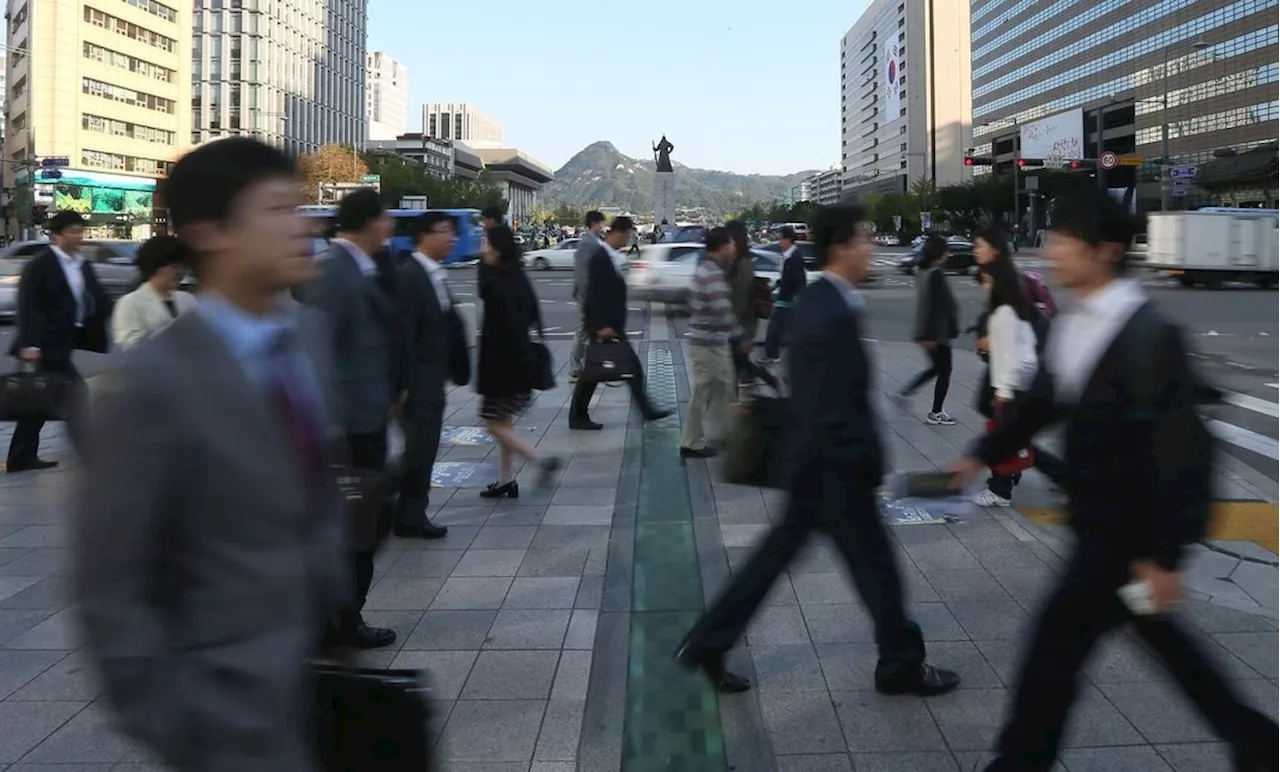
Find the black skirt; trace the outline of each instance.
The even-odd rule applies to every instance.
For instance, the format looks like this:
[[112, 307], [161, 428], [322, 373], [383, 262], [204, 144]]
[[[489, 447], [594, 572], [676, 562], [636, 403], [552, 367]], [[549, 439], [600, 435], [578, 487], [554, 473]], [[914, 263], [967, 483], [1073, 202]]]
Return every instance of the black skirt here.
[[486, 420], [501, 420], [518, 416], [527, 410], [532, 401], [532, 392], [523, 393], [494, 397], [482, 396], [479, 412], [479, 418]]

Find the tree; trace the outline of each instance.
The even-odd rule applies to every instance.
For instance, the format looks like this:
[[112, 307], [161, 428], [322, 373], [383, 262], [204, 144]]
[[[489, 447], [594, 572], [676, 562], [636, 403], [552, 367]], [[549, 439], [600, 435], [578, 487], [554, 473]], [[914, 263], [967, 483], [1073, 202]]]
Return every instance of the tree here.
[[358, 183], [361, 177], [369, 173], [368, 167], [353, 147], [330, 142], [313, 153], [304, 155], [300, 158], [299, 165], [305, 181], [304, 194], [309, 202], [316, 203], [319, 188], [322, 184], [345, 183]]

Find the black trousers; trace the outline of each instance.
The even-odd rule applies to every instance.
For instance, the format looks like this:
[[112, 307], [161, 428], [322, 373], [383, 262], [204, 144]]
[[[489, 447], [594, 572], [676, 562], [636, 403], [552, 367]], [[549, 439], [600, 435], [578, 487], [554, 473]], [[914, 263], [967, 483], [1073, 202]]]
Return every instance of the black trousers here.
[[[648, 419], [657, 413], [645, 389], [644, 370], [634, 349], [627, 344], [632, 356], [636, 377], [625, 381], [631, 392], [633, 400], [640, 409], [643, 416]], [[596, 382], [585, 379], [580, 375], [572, 395], [570, 406], [570, 419], [589, 419], [589, 405], [598, 385]]]
[[952, 350], [948, 344], [938, 343], [931, 348], [924, 349], [931, 366], [922, 372], [901, 392], [906, 396], [913, 393], [931, 379], [935, 379], [934, 394], [931, 413], [941, 412], [950, 384], [952, 369]]
[[405, 438], [405, 446], [402, 459], [403, 473], [399, 498], [395, 507], [394, 519], [396, 524], [414, 528], [425, 527], [428, 520], [425, 511], [429, 504], [429, 495], [432, 473], [439, 447], [446, 402], [442, 393], [439, 401], [416, 406], [413, 412], [404, 416], [401, 423]]
[[[7, 467], [11, 469], [19, 469], [37, 461], [41, 430], [46, 422], [42, 419], [23, 419], [15, 422], [7, 455]], [[84, 399], [85, 389], [83, 380], [71, 360], [41, 362], [40, 371], [70, 376], [78, 383], [76, 402], [71, 408], [65, 420], [66, 425], [73, 449], [79, 451], [81, 446], [82, 412], [84, 408]]]
[[1130, 580], [1130, 558], [1104, 539], [1082, 535], [1055, 591], [1039, 613], [1027, 650], [1024, 654], [1008, 722], [998, 742], [999, 758], [987, 769], [1005, 772], [1048, 772], [1057, 755], [1071, 706], [1075, 699], [1080, 672], [1099, 637], [1124, 623], [1133, 622], [1140, 637], [1158, 656], [1219, 737], [1231, 745], [1238, 757], [1265, 758], [1275, 763], [1278, 726], [1273, 721], [1241, 703], [1213, 663], [1173, 616], [1134, 616], [1117, 596], [1117, 590]]
[[772, 313], [766, 333], [765, 346], [765, 356], [771, 359], [779, 358], [781, 347], [789, 334], [789, 326], [792, 308], [785, 306], [777, 306], [772, 309]]
[[[380, 470], [386, 466], [388, 447], [387, 428], [383, 426], [381, 430], [367, 434], [347, 434], [347, 449], [351, 466], [361, 469]], [[365, 603], [374, 575], [375, 549], [355, 551], [350, 554], [355, 585], [354, 608], [344, 611], [344, 624], [351, 625], [360, 622], [360, 613]], [[393, 514], [391, 501], [389, 497], [384, 503], [379, 516], [379, 542], [389, 533]]]
[[815, 531], [824, 532], [833, 539], [856, 589], [874, 622], [879, 659], [876, 669], [876, 681], [890, 680], [919, 666], [925, 660], [925, 648], [920, 628], [907, 617], [901, 580], [893, 546], [881, 517], [873, 488], [848, 481], [848, 470], [834, 468], [804, 475], [811, 478], [800, 483], [809, 493], [792, 497], [782, 521], [774, 526], [765, 540], [734, 575], [731, 582], [690, 631], [687, 641], [692, 651], [727, 652], [741, 636], [774, 583]]

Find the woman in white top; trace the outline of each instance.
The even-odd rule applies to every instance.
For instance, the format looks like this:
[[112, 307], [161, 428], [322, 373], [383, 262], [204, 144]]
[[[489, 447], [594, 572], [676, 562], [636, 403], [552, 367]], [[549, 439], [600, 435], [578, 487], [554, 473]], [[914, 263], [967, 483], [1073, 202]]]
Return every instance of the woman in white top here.
[[[1010, 260], [996, 260], [982, 266], [982, 283], [988, 297], [987, 346], [989, 361], [989, 377], [992, 394], [992, 413], [997, 421], [1008, 420], [1016, 406], [1019, 395], [1031, 388], [1038, 368], [1035, 331], [1031, 323], [1032, 310], [1018, 273]], [[1011, 475], [993, 475], [988, 480], [988, 487], [977, 496], [977, 503], [982, 506], [1010, 507], [1015, 477]]]
[[140, 247], [136, 260], [143, 282], [137, 289], [121, 298], [115, 305], [112, 320], [113, 342], [118, 349], [127, 350], [167, 326], [179, 315], [195, 308], [198, 302], [193, 295], [178, 290], [186, 269], [186, 250], [178, 239], [171, 236], [158, 236], [150, 239]]

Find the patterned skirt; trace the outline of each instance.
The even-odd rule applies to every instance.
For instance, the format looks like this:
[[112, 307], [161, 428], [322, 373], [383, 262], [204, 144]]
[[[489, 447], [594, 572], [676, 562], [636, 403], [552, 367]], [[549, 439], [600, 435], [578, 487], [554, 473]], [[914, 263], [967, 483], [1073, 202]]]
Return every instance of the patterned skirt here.
[[528, 409], [532, 401], [532, 392], [524, 392], [524, 393], [494, 397], [482, 397], [479, 413], [480, 418], [486, 420], [501, 420], [518, 416]]

